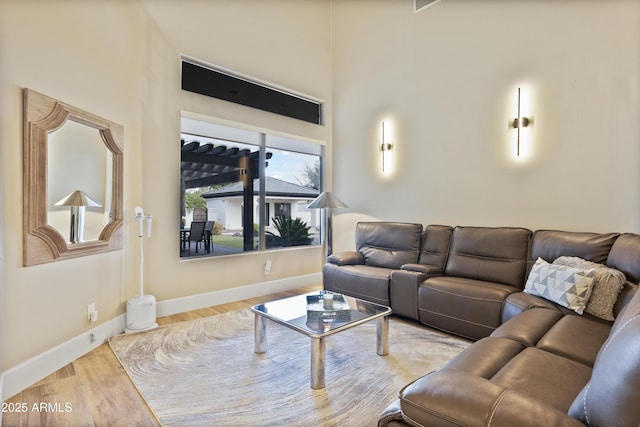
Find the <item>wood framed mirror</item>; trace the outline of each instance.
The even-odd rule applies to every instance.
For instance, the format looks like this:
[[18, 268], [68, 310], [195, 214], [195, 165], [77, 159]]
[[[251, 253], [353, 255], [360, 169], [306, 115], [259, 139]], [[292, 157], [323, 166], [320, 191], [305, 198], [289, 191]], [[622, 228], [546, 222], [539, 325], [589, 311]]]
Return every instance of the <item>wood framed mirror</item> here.
[[123, 209], [123, 149], [124, 131], [122, 126], [29, 89], [23, 89], [23, 116], [24, 120], [23, 141], [23, 263], [28, 266], [122, 249]]

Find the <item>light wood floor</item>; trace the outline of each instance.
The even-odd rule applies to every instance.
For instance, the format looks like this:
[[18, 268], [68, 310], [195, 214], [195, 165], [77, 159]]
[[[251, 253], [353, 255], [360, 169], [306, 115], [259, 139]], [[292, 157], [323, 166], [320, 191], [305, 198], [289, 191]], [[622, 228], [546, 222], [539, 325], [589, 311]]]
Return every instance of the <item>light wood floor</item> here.
[[[160, 425], [134, 386], [106, 343], [7, 400], [3, 405], [2, 426], [156, 426]], [[248, 307], [272, 300], [314, 291], [322, 287], [317, 285], [221, 305], [159, 318], [156, 320], [160, 326], [202, 318]], [[17, 408], [25, 408], [26, 412], [15, 412]]]

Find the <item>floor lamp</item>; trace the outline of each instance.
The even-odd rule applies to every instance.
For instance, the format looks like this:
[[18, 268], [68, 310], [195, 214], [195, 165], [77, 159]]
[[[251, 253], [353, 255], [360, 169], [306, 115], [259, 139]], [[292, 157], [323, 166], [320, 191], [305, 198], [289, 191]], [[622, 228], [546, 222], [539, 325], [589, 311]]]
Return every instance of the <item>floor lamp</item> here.
[[323, 243], [326, 243], [326, 255], [328, 256], [332, 254], [332, 230], [331, 225], [332, 209], [337, 208], [344, 208], [348, 207], [345, 203], [340, 200], [330, 192], [322, 192], [319, 196], [310, 203], [306, 208], [313, 209], [322, 209], [321, 214], [323, 218], [323, 224], [322, 231], [324, 232]]

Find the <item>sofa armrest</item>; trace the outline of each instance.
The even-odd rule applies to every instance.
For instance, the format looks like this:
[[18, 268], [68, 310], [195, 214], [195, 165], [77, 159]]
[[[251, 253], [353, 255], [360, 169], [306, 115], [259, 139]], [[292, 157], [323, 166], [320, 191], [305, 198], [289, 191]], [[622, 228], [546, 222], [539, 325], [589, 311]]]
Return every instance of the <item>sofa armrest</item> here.
[[405, 264], [401, 266], [401, 270], [427, 274], [429, 278], [430, 276], [440, 275], [443, 273], [442, 268], [434, 265], [423, 264], [413, 263], [408, 263], [410, 264]]
[[395, 400], [390, 406], [386, 408], [380, 416], [378, 423], [378, 427], [391, 427], [405, 426], [409, 425], [405, 423], [403, 418], [399, 400]]
[[347, 265], [360, 265], [364, 264], [364, 259], [363, 255], [358, 252], [354, 251], [345, 251], [332, 254], [327, 258], [327, 262], [331, 264], [340, 265], [338, 266]]
[[425, 376], [406, 386], [400, 393], [401, 408], [404, 419], [410, 424], [434, 426], [476, 426], [509, 427], [516, 426], [529, 427], [546, 426], [569, 427], [585, 427], [582, 423], [566, 414], [542, 402], [524, 394], [501, 386], [484, 378], [457, 371], [444, 369]]
[[391, 306], [393, 313], [419, 321], [418, 306], [418, 290], [421, 283], [430, 277], [442, 275], [442, 269], [438, 266], [423, 264], [404, 264], [401, 270], [396, 270], [391, 273], [390, 288], [390, 296]]
[[390, 299], [392, 311], [395, 314], [410, 318], [415, 320], [419, 320], [418, 307], [418, 289], [420, 285], [428, 276], [425, 274], [413, 271], [397, 270], [391, 272], [390, 287]]

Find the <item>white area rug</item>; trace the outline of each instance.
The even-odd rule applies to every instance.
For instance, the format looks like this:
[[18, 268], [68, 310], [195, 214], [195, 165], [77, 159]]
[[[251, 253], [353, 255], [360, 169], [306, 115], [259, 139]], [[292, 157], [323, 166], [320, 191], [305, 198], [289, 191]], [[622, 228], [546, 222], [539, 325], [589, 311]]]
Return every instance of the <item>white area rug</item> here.
[[390, 321], [389, 356], [376, 355], [376, 325], [373, 321], [328, 337], [326, 341], [326, 388], [321, 390], [310, 389], [310, 338], [272, 322], [267, 323], [267, 353], [254, 354], [254, 314], [247, 309], [173, 325], [146, 332], [114, 337], [110, 341], [111, 348], [162, 424], [169, 426], [345, 426], [354, 427], [375, 426], [380, 413], [397, 398], [398, 391], [411, 381], [442, 366], [469, 345], [468, 341], [451, 337], [392, 317]]

